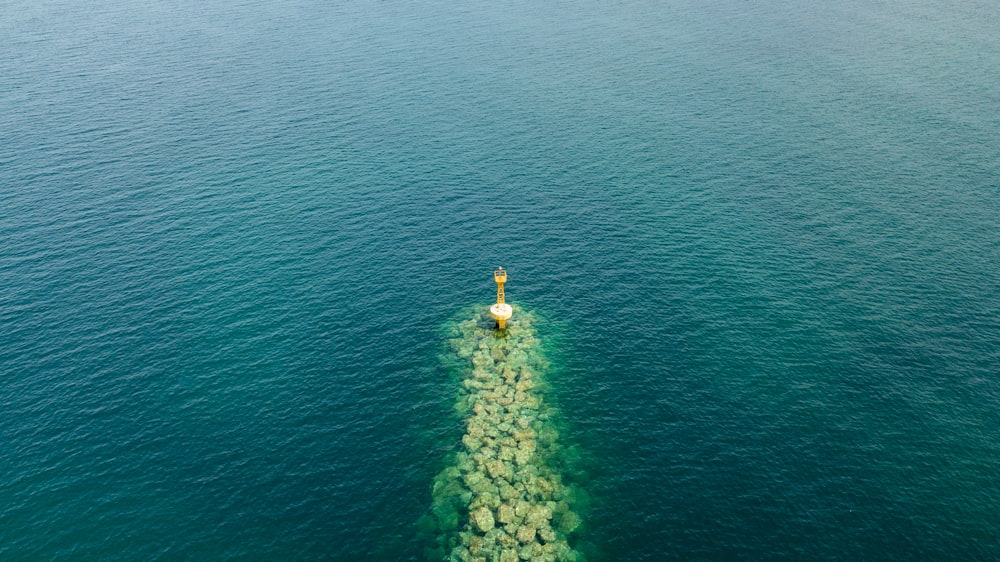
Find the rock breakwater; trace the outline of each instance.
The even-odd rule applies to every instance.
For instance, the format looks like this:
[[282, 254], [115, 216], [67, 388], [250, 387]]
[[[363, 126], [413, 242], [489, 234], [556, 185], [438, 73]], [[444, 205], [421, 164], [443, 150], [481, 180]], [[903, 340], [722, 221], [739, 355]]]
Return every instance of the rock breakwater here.
[[550, 422], [555, 410], [543, 400], [540, 390], [548, 364], [542, 355], [534, 327], [536, 320], [534, 315], [517, 307], [505, 331], [495, 332], [493, 319], [478, 311], [455, 324], [449, 348], [461, 372], [461, 389], [458, 407], [465, 417], [465, 433], [453, 462], [434, 479], [432, 514], [424, 518], [423, 525], [434, 529], [438, 544], [427, 556], [432, 559], [470, 562], [581, 561], [584, 557], [570, 546], [569, 538], [580, 528], [581, 520], [574, 507], [578, 490], [565, 484], [553, 465], [558, 456], [557, 431]]

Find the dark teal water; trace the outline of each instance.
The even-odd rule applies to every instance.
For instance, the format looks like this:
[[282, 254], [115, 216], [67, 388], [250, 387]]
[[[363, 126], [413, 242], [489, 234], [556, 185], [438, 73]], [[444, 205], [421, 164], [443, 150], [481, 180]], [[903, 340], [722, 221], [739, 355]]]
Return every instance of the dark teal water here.
[[554, 365], [550, 391], [561, 412], [560, 441], [588, 468], [572, 476], [593, 500], [578, 547], [595, 559], [998, 559], [1000, 549], [1000, 8], [992, 2], [585, 2], [122, 2], [5, 2], [0, 26], [0, 559], [26, 559], [404, 559], [421, 557], [415, 526], [431, 507], [431, 484], [464, 432], [452, 406], [458, 391], [439, 365], [448, 322], [471, 304], [491, 301], [493, 267], [510, 269], [507, 298], [550, 319], [536, 327]]

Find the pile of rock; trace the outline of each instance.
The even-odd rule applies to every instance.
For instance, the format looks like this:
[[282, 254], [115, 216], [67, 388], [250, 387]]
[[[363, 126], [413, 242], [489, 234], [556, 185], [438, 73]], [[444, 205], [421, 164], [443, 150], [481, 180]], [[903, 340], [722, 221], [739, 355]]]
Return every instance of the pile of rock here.
[[582, 556], [568, 545], [567, 537], [580, 526], [580, 518], [571, 508], [573, 498], [560, 476], [546, 461], [555, 454], [557, 432], [545, 424], [552, 413], [538, 394], [539, 374], [545, 367], [534, 333], [532, 314], [517, 310], [502, 338], [495, 333], [487, 320], [475, 318], [459, 325], [461, 336], [451, 340], [455, 352], [469, 362], [471, 368], [463, 382], [462, 407], [469, 412], [462, 442], [465, 449], [456, 455], [456, 464], [441, 473], [435, 483], [435, 515], [440, 529], [457, 529], [446, 541], [447, 559], [466, 561], [499, 561], [538, 560], [543, 561], [582, 560]]

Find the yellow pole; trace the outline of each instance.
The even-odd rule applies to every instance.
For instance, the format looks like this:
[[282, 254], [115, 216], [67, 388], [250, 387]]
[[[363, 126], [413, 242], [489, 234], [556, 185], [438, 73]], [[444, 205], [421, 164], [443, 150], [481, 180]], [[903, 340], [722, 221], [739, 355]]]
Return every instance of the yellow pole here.
[[494, 278], [497, 285], [497, 303], [491, 307], [491, 314], [498, 323], [499, 329], [505, 329], [507, 320], [511, 315], [511, 310], [510, 306], [505, 304], [504, 289], [504, 284], [507, 279], [507, 272], [501, 267], [494, 271]]

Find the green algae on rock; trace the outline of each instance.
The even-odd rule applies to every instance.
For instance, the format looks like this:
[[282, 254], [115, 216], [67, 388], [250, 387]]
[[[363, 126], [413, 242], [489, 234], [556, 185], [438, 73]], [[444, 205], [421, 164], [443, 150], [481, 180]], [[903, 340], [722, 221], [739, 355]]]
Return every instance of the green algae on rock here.
[[537, 392], [548, 365], [541, 353], [534, 329], [535, 315], [515, 306], [516, 312], [504, 331], [493, 330], [494, 322], [481, 308], [456, 324], [449, 340], [452, 355], [459, 360], [462, 376], [458, 408], [465, 416], [466, 433], [461, 438], [462, 445], [453, 462], [434, 479], [432, 509], [421, 526], [435, 528], [438, 546], [427, 554], [430, 559], [457, 561], [583, 561], [583, 555], [571, 547], [567, 538], [580, 528], [581, 519], [573, 509], [574, 494], [550, 462], [558, 451], [557, 432], [550, 424], [552, 409]]

